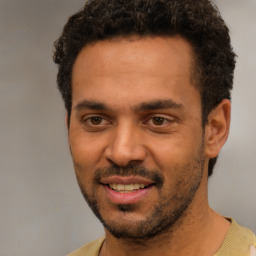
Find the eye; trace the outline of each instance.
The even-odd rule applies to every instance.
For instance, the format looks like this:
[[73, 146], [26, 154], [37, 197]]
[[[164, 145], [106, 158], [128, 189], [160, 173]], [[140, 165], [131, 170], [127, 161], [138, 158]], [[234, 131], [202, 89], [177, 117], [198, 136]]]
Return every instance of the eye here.
[[145, 127], [150, 130], [157, 133], [165, 133], [174, 132], [177, 128], [178, 120], [173, 116], [165, 114], [160, 114], [162, 115], [154, 115], [148, 116], [143, 124], [144, 126]]
[[163, 125], [166, 121], [166, 119], [162, 117], [153, 117], [152, 119], [152, 123], [157, 126]]
[[108, 119], [104, 118], [105, 117], [94, 115], [96, 116], [90, 115], [92, 116], [85, 116], [82, 120], [82, 124], [85, 129], [89, 131], [103, 130], [104, 129], [108, 127], [111, 123]]
[[164, 117], [159, 116], [156, 116], [152, 117], [149, 119], [147, 119], [149, 120], [145, 123], [152, 126], [165, 126], [169, 124], [170, 122], [171, 124], [171, 120]]
[[96, 117], [91, 117], [88, 119], [86, 119], [90, 122], [91, 122], [92, 125], [100, 125], [102, 123], [103, 119], [102, 117], [94, 116]]

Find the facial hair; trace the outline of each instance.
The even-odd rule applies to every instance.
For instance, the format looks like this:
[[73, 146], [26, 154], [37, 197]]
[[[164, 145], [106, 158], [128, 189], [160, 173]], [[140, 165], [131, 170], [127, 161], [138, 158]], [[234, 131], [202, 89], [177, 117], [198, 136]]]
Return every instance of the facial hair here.
[[[77, 178], [80, 189], [85, 199], [92, 210], [107, 230], [116, 238], [127, 238], [140, 241], [147, 240], [163, 233], [171, 232], [172, 228], [176, 222], [186, 216], [186, 212], [200, 186], [204, 169], [203, 144], [201, 146], [195, 157], [182, 165], [177, 165], [173, 167], [172, 173], [177, 173], [175, 185], [171, 188], [164, 188], [164, 178], [160, 171], [156, 170], [151, 170], [141, 166], [129, 164], [128, 166], [124, 167], [113, 165], [109, 167], [96, 170], [94, 176], [92, 190], [88, 192], [77, 175]], [[151, 179], [154, 183], [159, 192], [159, 198], [157, 202], [153, 202], [154, 206], [152, 210], [143, 220], [126, 223], [122, 222], [122, 214], [127, 214], [134, 211], [136, 207], [133, 205], [117, 205], [121, 217], [117, 219], [112, 219], [105, 217], [104, 210], [101, 206], [95, 192], [95, 186], [99, 185], [99, 181], [103, 178], [113, 175], [126, 176], [137, 175]], [[169, 189], [168, 193], [165, 192]]]

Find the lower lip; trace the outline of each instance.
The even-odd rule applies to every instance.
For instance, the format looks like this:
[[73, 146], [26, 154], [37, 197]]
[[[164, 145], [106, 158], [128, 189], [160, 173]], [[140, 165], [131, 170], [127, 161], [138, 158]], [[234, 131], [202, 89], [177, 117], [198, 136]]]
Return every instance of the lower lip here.
[[137, 190], [132, 192], [124, 193], [118, 192], [113, 190], [106, 185], [104, 185], [105, 190], [107, 195], [111, 202], [112, 202], [116, 204], [134, 204], [140, 201], [146, 197], [148, 195], [152, 188], [152, 186], [151, 186], [147, 188]]

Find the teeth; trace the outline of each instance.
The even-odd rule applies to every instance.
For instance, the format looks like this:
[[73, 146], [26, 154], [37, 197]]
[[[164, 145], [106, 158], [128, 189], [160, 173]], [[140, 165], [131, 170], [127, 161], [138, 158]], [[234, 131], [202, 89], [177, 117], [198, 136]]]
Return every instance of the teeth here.
[[[112, 189], [116, 189], [117, 190], [118, 189], [118, 185], [116, 184], [110, 184], [110, 186]], [[111, 187], [111, 185], [112, 185], [112, 186]]]
[[109, 187], [117, 191], [124, 192], [124, 193], [131, 192], [131, 191], [145, 188], [145, 184], [125, 184], [127, 185], [121, 184], [109, 184]]
[[[140, 189], [140, 185], [138, 184], [133, 184], [134, 189]], [[143, 186], [142, 184], [141, 186]]]
[[124, 191], [122, 190], [126, 190], [124, 188], [126, 187], [122, 184], [118, 184], [117, 186], [117, 190]]

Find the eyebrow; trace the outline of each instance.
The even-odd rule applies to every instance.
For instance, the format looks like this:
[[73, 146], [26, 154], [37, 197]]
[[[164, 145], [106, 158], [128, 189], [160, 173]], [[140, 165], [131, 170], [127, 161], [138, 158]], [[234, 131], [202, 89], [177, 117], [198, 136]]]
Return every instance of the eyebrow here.
[[94, 101], [84, 100], [80, 102], [73, 108], [76, 110], [86, 109], [97, 110], [108, 110], [109, 108], [104, 104], [100, 102]]
[[[132, 108], [136, 111], [134, 112], [148, 111], [162, 109], [180, 109], [184, 108], [184, 104], [178, 103], [170, 99], [166, 100], [156, 100], [147, 102], [143, 102], [139, 104]], [[88, 100], [84, 100], [80, 102], [73, 108], [78, 111], [83, 109], [87, 109], [100, 111], [111, 110], [106, 104], [100, 102]]]
[[136, 106], [135, 105], [135, 110], [138, 111], [146, 111], [162, 109], [180, 109], [184, 108], [184, 105], [180, 103], [178, 103], [170, 99], [166, 100], [156, 100], [148, 102], [144, 102]]

